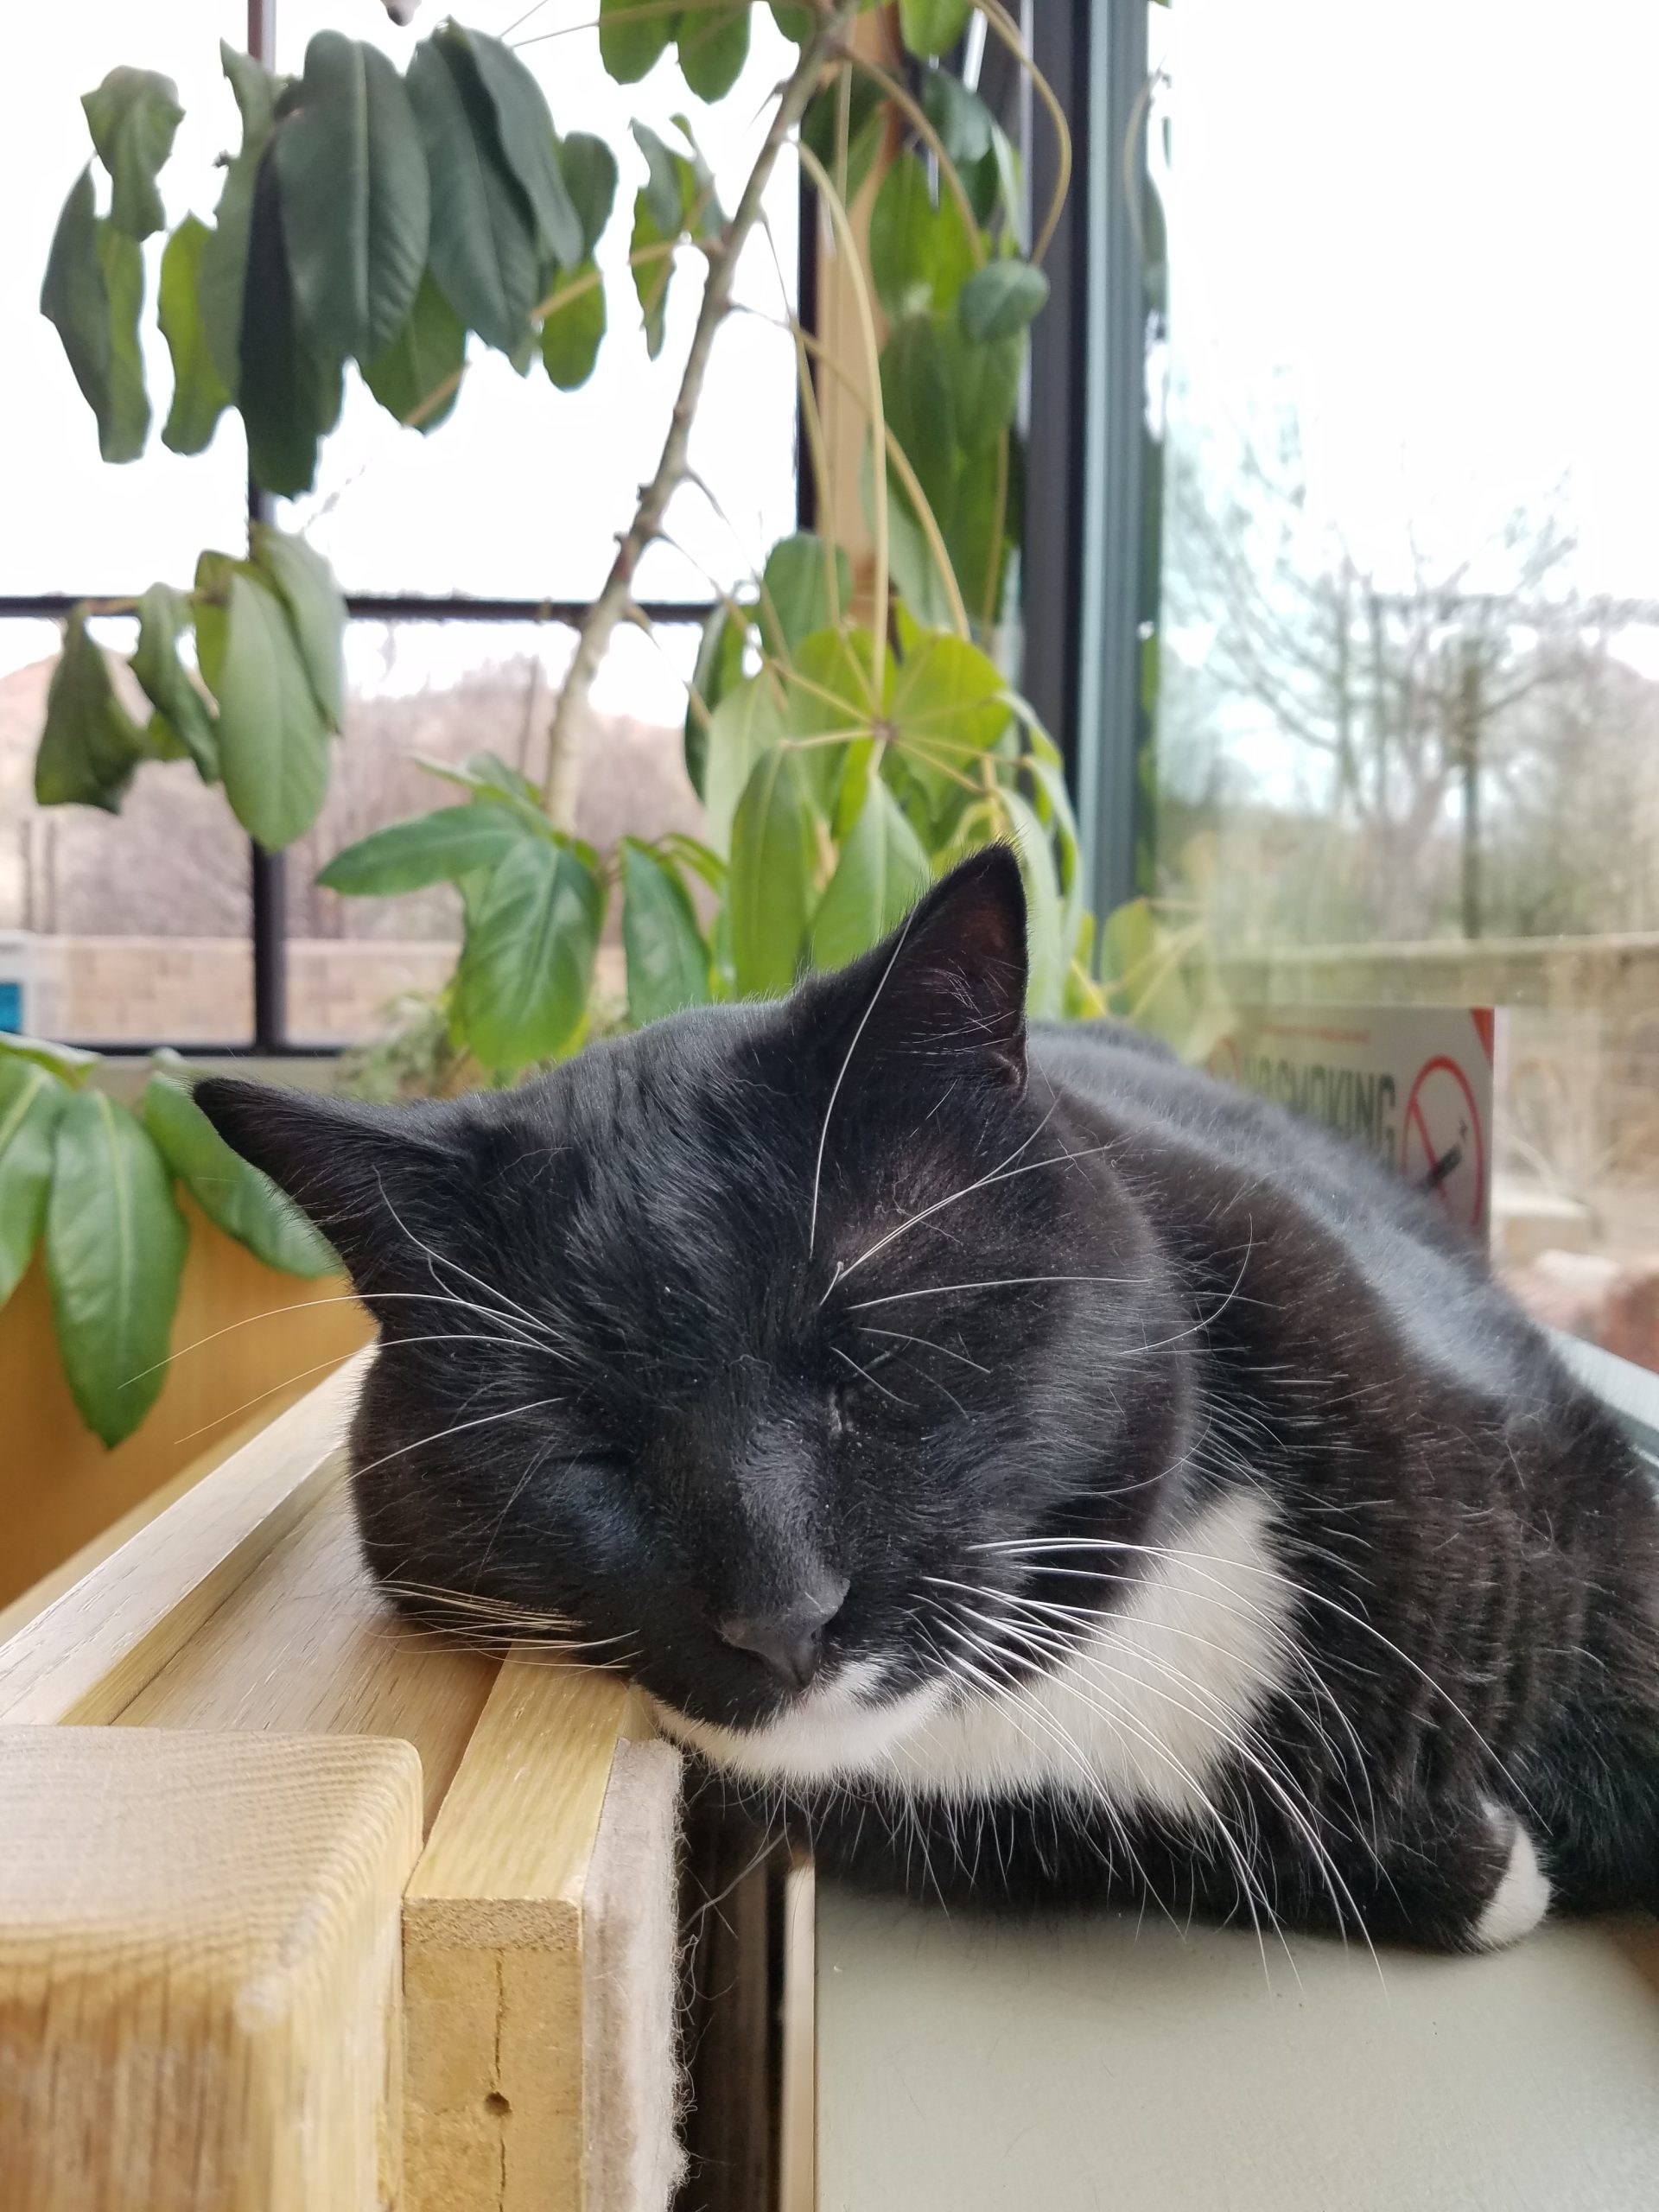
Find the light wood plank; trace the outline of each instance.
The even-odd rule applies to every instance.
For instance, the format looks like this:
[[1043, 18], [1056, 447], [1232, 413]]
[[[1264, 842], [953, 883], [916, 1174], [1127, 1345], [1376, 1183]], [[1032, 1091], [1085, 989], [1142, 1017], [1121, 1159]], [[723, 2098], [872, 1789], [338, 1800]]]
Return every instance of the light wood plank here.
[[400, 1892], [420, 1847], [419, 1764], [407, 1745], [34, 1727], [0, 1730], [0, 2200], [10, 2212], [372, 2212], [399, 2194], [398, 1921]]
[[212, 1616], [122, 1707], [118, 1718], [128, 1726], [401, 1737], [414, 1745], [422, 1758], [429, 1821], [444, 1799], [495, 1679], [498, 1660], [415, 1630], [395, 1615], [376, 1589], [361, 1555], [346, 1483], [336, 1478], [311, 1510], [272, 1548]]
[[411, 2212], [573, 2212], [584, 2204], [582, 1898], [620, 1734], [629, 1710], [626, 1688], [615, 1678], [539, 1661], [528, 1650], [505, 1662], [409, 1885], [404, 1910], [404, 1980], [408, 2036], [407, 2163]]
[[0, 1649], [0, 1722], [101, 1723], [115, 1719], [306, 1514], [340, 1471], [338, 1452], [370, 1354], [366, 1351], [278, 1419]]

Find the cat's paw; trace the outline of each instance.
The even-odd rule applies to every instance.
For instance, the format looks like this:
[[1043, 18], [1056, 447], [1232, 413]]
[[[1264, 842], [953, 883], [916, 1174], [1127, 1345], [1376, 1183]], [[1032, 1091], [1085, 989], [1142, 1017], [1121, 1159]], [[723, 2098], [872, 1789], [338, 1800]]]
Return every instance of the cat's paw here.
[[1499, 1879], [1476, 1923], [1470, 1938], [1471, 1948], [1483, 1952], [1506, 1947], [1533, 1931], [1545, 1918], [1551, 1901], [1552, 1891], [1525, 1823], [1499, 1805], [1488, 1803], [1487, 1813], [1496, 1834], [1510, 1836], [1508, 1856]]

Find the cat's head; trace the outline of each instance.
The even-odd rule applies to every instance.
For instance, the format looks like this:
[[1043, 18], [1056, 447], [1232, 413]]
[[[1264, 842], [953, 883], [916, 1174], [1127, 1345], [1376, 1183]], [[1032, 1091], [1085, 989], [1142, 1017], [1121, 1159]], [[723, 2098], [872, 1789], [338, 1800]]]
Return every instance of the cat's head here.
[[1145, 1332], [1144, 1256], [1109, 1168], [1027, 1060], [1025, 901], [1014, 855], [995, 847], [965, 860], [874, 952], [774, 1003], [708, 1007], [593, 1047], [524, 1089], [398, 1110], [213, 1078], [195, 1096], [220, 1133], [299, 1202], [337, 1248], [381, 1331], [352, 1440], [359, 1522], [371, 1564], [395, 1595], [454, 1591], [503, 1618], [556, 1617], [594, 1659], [620, 1664], [719, 1749], [747, 1732], [779, 1743], [803, 1715], [869, 1732], [972, 1664], [953, 1591], [994, 1583], [1012, 1554], [989, 1548], [1057, 1529], [1090, 1526], [1128, 1490], [1120, 1357]]

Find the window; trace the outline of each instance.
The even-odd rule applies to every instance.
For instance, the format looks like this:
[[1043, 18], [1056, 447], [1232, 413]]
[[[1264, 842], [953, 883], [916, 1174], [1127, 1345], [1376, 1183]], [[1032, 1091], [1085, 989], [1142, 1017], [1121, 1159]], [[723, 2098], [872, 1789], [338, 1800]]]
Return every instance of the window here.
[[[1099, 905], [1135, 893], [1192, 901], [1194, 858], [1207, 858], [1211, 940], [1236, 1003], [1498, 1007], [1494, 1258], [1536, 1313], [1627, 1357], [1659, 1367], [1659, 575], [1649, 524], [1659, 487], [1644, 259], [1659, 164], [1644, 99], [1659, 66], [1659, 29], [1637, 0], [1604, 0], [1567, 18], [1496, 5], [1335, 10], [1304, 0], [1243, 11], [1217, 0], [1097, 0], [1070, 82], [1074, 115], [1087, 116], [1088, 340], [1077, 381], [1089, 464], [1073, 503], [1080, 614], [1077, 728], [1108, 733], [1077, 763]], [[1126, 143], [1145, 170], [1138, 205], [1121, 193]]]
[[[467, 21], [510, 39], [543, 85], [558, 128], [601, 130], [620, 155], [617, 212], [601, 250], [610, 319], [600, 379], [568, 396], [488, 355], [472, 366], [453, 415], [429, 439], [392, 422], [348, 371], [345, 410], [308, 498], [276, 505], [334, 564], [355, 618], [348, 640], [350, 703], [328, 804], [309, 836], [282, 860], [253, 859], [221, 802], [182, 766], [144, 766], [119, 818], [33, 805], [30, 775], [57, 635], [48, 619], [79, 596], [133, 594], [155, 578], [185, 583], [203, 546], [238, 547], [248, 524], [240, 424], [227, 416], [209, 454], [186, 463], [152, 442], [139, 464], [106, 468], [54, 330], [33, 310], [60, 199], [88, 152], [77, 99], [114, 63], [135, 60], [174, 74], [188, 115], [164, 179], [171, 222], [189, 208], [210, 219], [220, 185], [214, 156], [238, 135], [216, 41], [245, 45], [252, 20], [278, 67], [295, 72], [318, 28], [345, 28], [404, 61], [431, 16], [404, 29], [367, 4], [344, 14], [337, 0], [193, 0], [154, 20], [99, 0], [68, 37], [54, 17], [22, 32], [25, 60], [62, 157], [60, 176], [42, 177], [40, 130], [0, 149], [18, 219], [0, 245], [0, 294], [23, 344], [10, 396], [31, 428], [0, 456], [7, 530], [0, 547], [0, 982], [34, 1026], [100, 1044], [210, 1043], [301, 1050], [358, 1042], [401, 991], [434, 989], [451, 968], [458, 918], [448, 893], [392, 902], [342, 900], [315, 886], [315, 869], [344, 843], [431, 801], [436, 790], [406, 756], [515, 747], [533, 762], [578, 620], [660, 452], [701, 291], [690, 259], [672, 284], [663, 353], [647, 359], [627, 264], [628, 211], [645, 167], [626, 130], [634, 118], [663, 130], [686, 109], [728, 205], [747, 172], [786, 48], [766, 10], [755, 10], [747, 76], [718, 108], [694, 99], [669, 56], [640, 86], [618, 87], [603, 73], [589, 3], [477, 0]], [[787, 162], [773, 175], [765, 226], [738, 272], [739, 312], [721, 332], [690, 456], [699, 481], [682, 490], [638, 577], [655, 630], [620, 635], [600, 676], [582, 826], [600, 836], [696, 823], [697, 806], [682, 766], [680, 729], [699, 622], [716, 592], [749, 575], [795, 521], [795, 358], [780, 315], [797, 289], [797, 180]], [[149, 320], [151, 398], [170, 388], [166, 353]], [[118, 648], [132, 626], [111, 619], [97, 633]]]

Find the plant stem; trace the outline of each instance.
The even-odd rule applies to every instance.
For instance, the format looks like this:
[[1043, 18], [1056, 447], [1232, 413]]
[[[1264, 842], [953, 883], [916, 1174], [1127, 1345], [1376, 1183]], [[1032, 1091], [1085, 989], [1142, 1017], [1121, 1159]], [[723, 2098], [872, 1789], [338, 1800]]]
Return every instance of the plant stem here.
[[582, 623], [575, 654], [550, 717], [543, 804], [555, 827], [573, 830], [579, 781], [576, 736], [601, 663], [629, 602], [639, 562], [662, 524], [669, 503], [686, 475], [691, 426], [702, 393], [714, 341], [729, 308], [737, 262], [761, 213], [762, 200], [778, 156], [816, 88], [823, 66], [856, 13], [855, 0], [839, 0], [821, 15], [818, 28], [803, 46], [795, 68], [783, 88], [772, 124], [732, 219], [719, 240], [708, 248], [709, 275], [680, 388], [657, 471], [643, 492], [632, 524], [621, 540], [605, 584]]

